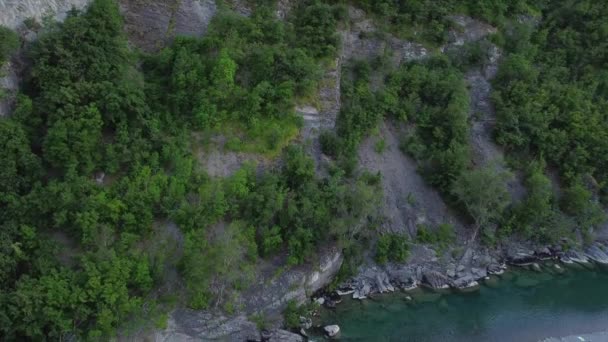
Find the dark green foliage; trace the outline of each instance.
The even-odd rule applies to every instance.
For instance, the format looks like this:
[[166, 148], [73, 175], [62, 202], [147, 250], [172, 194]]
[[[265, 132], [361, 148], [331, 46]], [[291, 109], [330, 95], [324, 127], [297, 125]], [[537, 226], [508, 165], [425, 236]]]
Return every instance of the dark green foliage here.
[[409, 254], [409, 240], [407, 236], [396, 234], [386, 234], [379, 237], [377, 242], [375, 260], [380, 264], [384, 264], [388, 261], [395, 262], [404, 262], [407, 258]]
[[318, 0], [312, 0], [308, 1], [303, 1], [299, 8], [296, 9], [297, 13], [297, 18], [294, 23], [296, 29], [295, 34], [298, 39], [298, 45], [309, 51], [316, 57], [331, 57], [336, 54], [339, 43], [339, 36], [336, 30], [338, 22], [345, 15], [346, 9], [340, 6], [330, 5]]
[[408, 38], [421, 39], [437, 45], [447, 42], [448, 30], [452, 25], [449, 15], [460, 14], [467, 14], [472, 16], [497, 25], [503, 24], [506, 18], [513, 17], [517, 15], [535, 13], [543, 5], [544, 1], [533, 1], [519, 0], [515, 1], [477, 0], [383, 0], [356, 0], [356, 4], [378, 16], [377, 21], [386, 26], [392, 31]]
[[423, 64], [415, 63], [403, 66], [395, 73], [389, 76], [386, 93], [399, 100], [388, 113], [398, 118], [408, 118], [416, 127], [415, 134], [406, 139], [403, 148], [419, 161], [422, 173], [432, 185], [437, 186], [443, 193], [449, 193], [452, 184], [469, 163], [468, 130], [468, 94], [462, 78], [462, 74], [452, 67], [447, 59], [443, 58], [429, 61]]
[[[494, 97], [498, 116], [496, 138], [498, 142], [519, 155], [545, 159], [550, 166], [557, 166], [565, 189], [561, 207], [567, 215], [574, 217], [578, 226], [585, 229], [602, 221], [602, 215], [591, 213], [600, 211], [597, 202], [592, 196], [590, 190], [598, 192], [602, 198], [606, 193], [608, 156], [606, 113], [608, 106], [605, 68], [608, 61], [606, 43], [608, 36], [605, 19], [608, 15], [607, 7], [592, 1], [569, 2], [560, 0], [544, 8], [544, 18], [537, 27], [518, 25], [505, 36], [505, 46], [509, 52], [496, 77]], [[527, 180], [532, 191], [527, 201], [529, 205], [540, 211], [534, 213], [521, 209], [520, 218], [526, 222], [526, 229], [535, 235], [548, 238], [555, 237], [552, 228], [533, 219], [538, 214], [538, 218], [551, 217], [551, 212], [557, 209], [550, 194], [548, 181], [541, 175], [531, 174]], [[581, 179], [586, 179], [584, 187]]]
[[476, 230], [488, 228], [490, 224], [501, 218], [504, 211], [511, 202], [511, 198], [507, 188], [507, 183], [512, 179], [512, 174], [502, 169], [497, 165], [489, 164], [477, 169], [462, 173], [460, 177], [454, 182], [452, 189], [453, 194], [466, 208], [468, 212], [474, 220]]
[[420, 243], [431, 244], [437, 245], [437, 246], [442, 248], [447, 246], [455, 241], [455, 234], [453, 226], [449, 224], [440, 224], [436, 229], [432, 229], [424, 225], [419, 225], [417, 228], [416, 241]]
[[12, 53], [19, 48], [19, 38], [17, 34], [13, 31], [3, 26], [0, 26], [0, 67], [9, 59], [11, 53]]
[[287, 308], [283, 311], [284, 323], [285, 326], [290, 329], [299, 329], [301, 324], [300, 317], [307, 317], [307, 311], [306, 306], [303, 305], [299, 306], [293, 299], [287, 303]]

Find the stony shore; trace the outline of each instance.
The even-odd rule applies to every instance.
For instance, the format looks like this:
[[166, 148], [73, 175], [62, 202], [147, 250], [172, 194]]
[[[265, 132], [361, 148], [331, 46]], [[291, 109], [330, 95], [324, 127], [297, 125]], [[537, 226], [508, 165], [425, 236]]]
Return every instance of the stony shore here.
[[[608, 265], [608, 243], [599, 241], [579, 250], [572, 249], [566, 251], [558, 246], [547, 246], [534, 248], [516, 247], [511, 246], [502, 250], [490, 250], [486, 248], [467, 248], [460, 258], [448, 257], [438, 258], [432, 249], [424, 246], [414, 246], [411, 261], [406, 264], [391, 264], [380, 266], [372, 264], [361, 269], [358, 275], [340, 285], [336, 293], [341, 296], [350, 296], [354, 299], [363, 299], [377, 294], [388, 293], [400, 290], [411, 290], [420, 286], [436, 290], [444, 290], [451, 289], [459, 291], [473, 290], [478, 287], [481, 281], [489, 279], [490, 276], [503, 274], [509, 267], [525, 267], [541, 272], [540, 262], [552, 262], [554, 268], [559, 271], [565, 265], [574, 265], [588, 266], [592, 264]], [[326, 294], [323, 301], [326, 305], [331, 306], [335, 304], [334, 296]]]

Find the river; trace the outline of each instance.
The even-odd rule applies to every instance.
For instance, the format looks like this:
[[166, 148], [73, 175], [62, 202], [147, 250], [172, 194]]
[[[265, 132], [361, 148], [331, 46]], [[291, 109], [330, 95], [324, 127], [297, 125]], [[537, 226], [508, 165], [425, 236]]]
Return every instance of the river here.
[[482, 285], [478, 291], [467, 293], [445, 293], [441, 294], [419, 289], [409, 293], [381, 295], [373, 299], [361, 301], [346, 299], [334, 309], [321, 311], [321, 321], [325, 324], [338, 324], [341, 329], [341, 341], [413, 341], [418, 342], [453, 341], [457, 342], [490, 341], [495, 342], [510, 341], [536, 341], [552, 336], [563, 336], [608, 330], [608, 272], [599, 270], [569, 270], [562, 274], [551, 272], [540, 273], [521, 270], [511, 271]]

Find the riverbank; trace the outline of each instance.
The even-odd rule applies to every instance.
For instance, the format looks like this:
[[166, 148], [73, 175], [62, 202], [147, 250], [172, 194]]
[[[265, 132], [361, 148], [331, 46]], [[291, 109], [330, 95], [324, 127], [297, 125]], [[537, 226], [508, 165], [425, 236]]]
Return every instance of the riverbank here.
[[[608, 272], [601, 268], [588, 265], [582, 269], [573, 264], [560, 269], [555, 268], [555, 263], [547, 261], [540, 267], [546, 272], [539, 272], [524, 268], [516, 268], [482, 282], [474, 293], [454, 290], [439, 291], [423, 287], [410, 291], [387, 294], [363, 301], [345, 297], [341, 304], [331, 309], [323, 309], [318, 320], [318, 325], [337, 324], [341, 329], [341, 340], [372, 340], [377, 341], [402, 340], [406, 335], [409, 340], [416, 341], [538, 341], [551, 336], [564, 336], [589, 333], [605, 330], [608, 323], [608, 293], [604, 290], [608, 280]], [[596, 334], [595, 341], [602, 341], [603, 335]], [[547, 339], [552, 342], [561, 340]]]
[[[390, 264], [382, 266], [371, 263], [367, 266], [362, 267], [357, 275], [339, 286], [337, 293], [343, 296], [350, 296], [354, 299], [364, 299], [377, 294], [390, 293], [399, 290], [407, 291], [419, 287], [424, 287], [436, 290], [454, 289], [460, 291], [474, 290], [483, 281], [494, 275], [501, 275], [510, 267], [524, 267], [536, 271], [542, 271], [540, 264], [549, 265], [558, 271], [567, 264], [573, 267], [586, 267], [592, 263], [604, 266], [608, 266], [608, 244], [604, 241], [597, 241], [584, 248], [564, 250], [560, 245], [528, 247], [521, 244], [517, 245], [505, 246], [501, 249], [489, 249], [481, 246], [467, 247], [459, 257], [448, 253], [440, 254], [426, 246], [413, 246], [412, 255], [407, 264]], [[332, 296], [325, 296], [324, 302], [332, 307]]]

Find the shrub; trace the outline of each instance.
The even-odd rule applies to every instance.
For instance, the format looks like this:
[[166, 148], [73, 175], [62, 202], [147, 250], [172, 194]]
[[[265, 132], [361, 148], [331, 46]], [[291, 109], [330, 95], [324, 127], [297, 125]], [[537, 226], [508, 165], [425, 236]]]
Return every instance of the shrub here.
[[404, 262], [409, 255], [409, 240], [406, 236], [392, 233], [383, 235], [377, 241], [375, 260], [380, 264], [384, 264], [388, 261], [395, 262]]

